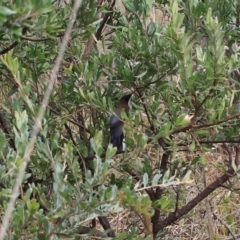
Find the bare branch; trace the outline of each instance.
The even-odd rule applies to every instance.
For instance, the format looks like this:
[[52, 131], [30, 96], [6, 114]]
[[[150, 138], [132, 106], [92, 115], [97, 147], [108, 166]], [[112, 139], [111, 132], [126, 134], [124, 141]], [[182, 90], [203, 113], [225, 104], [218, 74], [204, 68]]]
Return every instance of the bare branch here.
[[[6, 48], [0, 51], [0, 55], [2, 55], [8, 52], [18, 45], [19, 43], [19, 41], [16, 41], [10, 45]], [[23, 36], [27, 31], [27, 27], [24, 27], [22, 31]]]
[[237, 240], [236, 236], [234, 236], [234, 234], [231, 229], [226, 222], [222, 219], [216, 214], [213, 212], [212, 213], [217, 220], [223, 225], [225, 226], [225, 227], [232, 236], [232, 238], [230, 239]]
[[214, 123], [209, 123], [200, 125], [196, 125], [190, 124], [186, 126], [177, 128], [170, 131], [169, 134], [173, 134], [181, 132], [186, 132], [187, 130], [194, 129], [199, 129], [215, 126], [228, 121], [236, 118], [240, 117], [240, 113], [239, 113], [232, 115], [228, 117], [222, 119]]
[[53, 87], [57, 78], [57, 76], [67, 45], [73, 26], [77, 16], [78, 10], [83, 0], [77, 0], [74, 5], [72, 15], [68, 25], [61, 45], [59, 51], [56, 61], [53, 67], [52, 72], [49, 83], [46, 90], [43, 100], [33, 127], [31, 137], [27, 146], [25, 152], [16, 180], [15, 184], [13, 188], [11, 198], [8, 204], [8, 206], [2, 220], [2, 226], [0, 232], [0, 240], [3, 240], [6, 234], [10, 220], [14, 207], [16, 200], [19, 194], [19, 189], [22, 183], [24, 176], [25, 171], [30, 158], [31, 154], [33, 150], [37, 135], [41, 127], [41, 123], [45, 113]]
[[239, 166], [240, 164], [240, 157], [239, 159], [240, 154], [240, 150], [239, 146], [236, 145], [235, 148], [236, 155], [235, 156], [235, 162], [236, 166]]
[[209, 195], [216, 189], [222, 186], [222, 184], [226, 182], [230, 178], [233, 176], [234, 172], [233, 168], [231, 167], [229, 167], [228, 171], [223, 175], [219, 178], [217, 179], [207, 187], [193, 199], [189, 202], [183, 207], [176, 212], [173, 212], [169, 214], [166, 218], [161, 220], [158, 222], [157, 231], [153, 232], [156, 236], [157, 232], [168, 226], [178, 220], [183, 216], [189, 212], [191, 210], [204, 199]]
[[106, 232], [107, 231], [108, 231], [107, 234], [109, 237], [115, 237], [115, 233], [114, 232], [111, 228], [111, 226], [107, 218], [108, 217], [102, 216], [100, 216], [98, 217], [99, 221]]

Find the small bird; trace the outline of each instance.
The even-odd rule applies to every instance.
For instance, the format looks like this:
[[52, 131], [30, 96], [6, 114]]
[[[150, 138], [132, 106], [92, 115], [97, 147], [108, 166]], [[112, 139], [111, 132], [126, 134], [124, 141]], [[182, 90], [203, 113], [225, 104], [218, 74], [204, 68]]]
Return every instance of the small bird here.
[[110, 133], [111, 139], [110, 141], [113, 145], [113, 147], [117, 147], [117, 152], [121, 152], [125, 150], [126, 146], [124, 136], [123, 129], [124, 123], [121, 119], [121, 111], [123, 111], [124, 110], [127, 115], [128, 115], [130, 107], [130, 102], [132, 94], [129, 94], [122, 96], [113, 114], [110, 119]]

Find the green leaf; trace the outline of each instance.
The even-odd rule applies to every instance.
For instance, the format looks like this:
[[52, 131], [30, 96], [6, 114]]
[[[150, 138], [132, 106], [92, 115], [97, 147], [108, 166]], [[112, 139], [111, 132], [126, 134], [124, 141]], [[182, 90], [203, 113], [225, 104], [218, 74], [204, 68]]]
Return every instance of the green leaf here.
[[159, 179], [160, 179], [162, 175], [161, 174], [157, 174], [153, 177], [152, 184], [153, 185], [157, 185], [159, 181]]
[[147, 74], [147, 70], [145, 71], [140, 74], [134, 77], [138, 78], [141, 78]]
[[156, 140], [160, 138], [168, 136], [170, 128], [171, 128], [171, 122], [169, 122], [165, 123], [160, 129], [159, 132], [155, 137], [154, 139]]
[[163, 184], [167, 183], [169, 179], [170, 173], [170, 172], [171, 171], [167, 170], [164, 175], [162, 181]]
[[40, 205], [39, 204], [36, 200], [37, 199], [33, 199], [29, 200], [28, 198], [27, 202], [27, 206], [29, 211], [33, 213], [37, 211], [38, 210]]
[[12, 190], [10, 189], [4, 189], [0, 191], [0, 196], [10, 198], [12, 193]]
[[116, 153], [117, 152], [117, 148], [113, 147], [115, 148], [108, 146], [106, 153], [105, 159], [108, 160], [112, 158]]
[[195, 147], [195, 141], [192, 141], [192, 142], [189, 147], [189, 150], [192, 152], [196, 151], [195, 150], [196, 145]]
[[129, 12], [133, 12], [134, 14], [135, 10], [134, 6], [133, 1], [127, 0], [123, 0], [122, 2], [124, 6]]
[[197, 157], [195, 157], [191, 163], [191, 165], [196, 165], [200, 160], [199, 156], [198, 155]]
[[190, 180], [190, 176], [192, 172], [190, 169], [188, 172], [187, 170], [187, 172], [183, 178], [182, 181], [184, 182], [185, 181], [189, 181]]
[[178, 14], [173, 15], [173, 19], [172, 24], [173, 22], [173, 27], [176, 29], [180, 28], [180, 27], [182, 24], [185, 16], [183, 15], [185, 14], [176, 13]]
[[0, 131], [0, 151], [2, 151], [2, 149], [5, 143], [6, 143], [6, 139], [5, 135], [2, 131], [1, 129]]
[[182, 115], [180, 116], [176, 119], [176, 126], [180, 126], [184, 120], [184, 117], [186, 116]]
[[17, 12], [10, 9], [6, 7], [2, 6], [0, 6], [0, 15], [12, 15], [17, 13]]
[[178, 12], [178, 0], [174, 0], [172, 4], [172, 14], [173, 16], [177, 14]]
[[51, 143], [51, 149], [53, 150], [57, 148], [59, 139], [60, 138], [60, 134], [58, 132], [56, 133], [55, 133], [51, 140], [52, 140]]
[[205, 155], [201, 155], [200, 160], [201, 164], [206, 165], [206, 159]]
[[145, 188], [148, 184], [148, 178], [149, 180], [148, 175], [147, 173], [144, 173], [143, 178], [143, 185]]

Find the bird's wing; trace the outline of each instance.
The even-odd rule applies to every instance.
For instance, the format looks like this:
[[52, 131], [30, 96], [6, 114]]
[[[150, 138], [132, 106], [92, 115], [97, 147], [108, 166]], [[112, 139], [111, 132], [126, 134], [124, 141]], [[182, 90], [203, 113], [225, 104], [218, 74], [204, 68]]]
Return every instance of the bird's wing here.
[[123, 124], [123, 123], [118, 115], [112, 115], [110, 119], [110, 129], [120, 126], [124, 125]]
[[123, 130], [123, 122], [116, 116], [112, 116], [110, 120], [110, 128], [111, 142], [115, 148], [116, 146], [119, 152], [123, 150], [123, 141], [124, 137]]

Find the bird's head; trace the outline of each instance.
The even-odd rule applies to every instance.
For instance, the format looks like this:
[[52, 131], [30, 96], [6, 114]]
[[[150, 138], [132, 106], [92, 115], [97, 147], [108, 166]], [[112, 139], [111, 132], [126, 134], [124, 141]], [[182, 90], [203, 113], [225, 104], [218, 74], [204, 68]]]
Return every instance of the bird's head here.
[[117, 108], [120, 109], [126, 109], [124, 110], [128, 112], [131, 106], [131, 99], [132, 93], [128, 94], [123, 95], [119, 101]]

